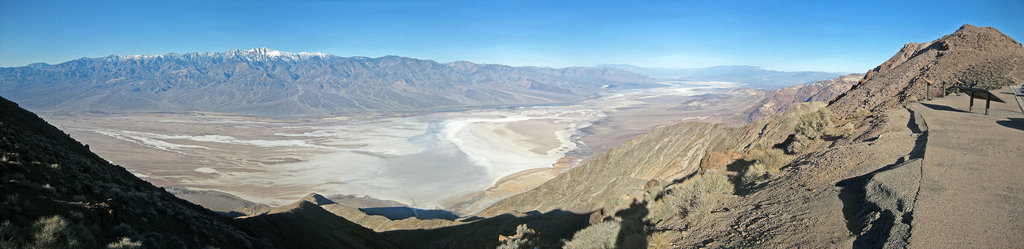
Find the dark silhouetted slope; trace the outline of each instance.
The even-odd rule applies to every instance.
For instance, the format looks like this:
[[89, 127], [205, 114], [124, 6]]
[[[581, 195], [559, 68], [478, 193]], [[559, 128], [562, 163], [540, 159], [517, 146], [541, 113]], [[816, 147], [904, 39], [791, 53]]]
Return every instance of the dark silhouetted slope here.
[[326, 198], [317, 194], [311, 194], [301, 200], [288, 206], [282, 207], [265, 214], [240, 219], [239, 223], [254, 232], [266, 237], [276, 246], [282, 248], [398, 248], [386, 240], [382, 235], [325, 210], [319, 206], [334, 203]]
[[[147, 248], [200, 248], [204, 246], [213, 246], [221, 248], [271, 248], [270, 244], [247, 233], [227, 218], [181, 199], [136, 177], [123, 168], [112, 164], [90, 152], [88, 148], [33, 114], [19, 107], [13, 102], [0, 98], [0, 178], [0, 192], [4, 197], [0, 210], [0, 221], [3, 225], [0, 241], [4, 248], [24, 246], [61, 247], [74, 245], [81, 248], [99, 248], [123, 239], [140, 243]], [[56, 238], [48, 243], [43, 237]]]
[[172, 194], [138, 178], [123, 168], [112, 164], [90, 152], [88, 148], [13, 102], [0, 98], [0, 169], [2, 201], [0, 208], [0, 248], [101, 248], [107, 246], [140, 246], [144, 248], [201, 248], [209, 246], [225, 248], [396, 248], [381, 235], [326, 211], [315, 204], [334, 203], [318, 195], [313, 195], [295, 204], [277, 209], [265, 214], [236, 221], [176, 197]]

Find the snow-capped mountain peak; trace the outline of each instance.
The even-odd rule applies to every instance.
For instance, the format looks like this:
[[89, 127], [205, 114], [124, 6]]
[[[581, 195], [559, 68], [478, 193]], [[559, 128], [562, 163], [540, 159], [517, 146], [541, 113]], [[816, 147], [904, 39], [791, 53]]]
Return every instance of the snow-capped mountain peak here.
[[233, 58], [245, 61], [264, 61], [278, 59], [293, 61], [303, 60], [318, 57], [325, 58], [333, 55], [321, 52], [286, 52], [262, 47], [245, 50], [237, 49], [230, 50], [223, 52], [208, 52], [188, 53], [182, 54], [172, 53], [161, 55], [113, 55], [104, 58], [108, 60], [118, 61], [139, 60], [167, 59], [171, 58], [178, 59], [201, 58]]

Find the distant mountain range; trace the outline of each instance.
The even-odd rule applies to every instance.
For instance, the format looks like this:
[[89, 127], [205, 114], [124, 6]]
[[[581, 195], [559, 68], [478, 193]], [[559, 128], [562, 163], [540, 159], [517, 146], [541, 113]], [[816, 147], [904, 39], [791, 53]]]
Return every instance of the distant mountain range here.
[[703, 68], [658, 68], [642, 67], [624, 64], [615, 64], [613, 65], [601, 65], [605, 67], [616, 68], [650, 76], [662, 80], [687, 80], [710, 81], [720, 81], [742, 83], [754, 87], [766, 89], [773, 89], [831, 79], [849, 73], [815, 72], [811, 71], [789, 72], [769, 70], [752, 66], [718, 66]]
[[446, 63], [395, 56], [377, 58], [336, 56], [322, 53], [291, 53], [262, 48], [245, 50], [159, 55], [110, 56], [99, 58], [83, 58], [55, 65], [34, 64], [23, 67], [0, 68], [0, 94], [34, 111], [76, 112], [87, 111], [106, 112], [209, 111], [272, 117], [289, 117], [346, 113], [417, 112], [448, 108], [481, 106], [559, 103], [583, 99], [615, 87], [654, 87], [654, 80], [648, 76], [613, 68], [574, 67], [568, 68], [521, 67], [463, 62]]

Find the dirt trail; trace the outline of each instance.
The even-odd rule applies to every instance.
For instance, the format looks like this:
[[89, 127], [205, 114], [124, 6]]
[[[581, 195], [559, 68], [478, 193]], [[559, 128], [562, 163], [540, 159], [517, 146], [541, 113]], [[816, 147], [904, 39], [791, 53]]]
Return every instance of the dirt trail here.
[[974, 112], [967, 112], [968, 97], [964, 95], [947, 97], [908, 105], [910, 109], [923, 117], [930, 129], [923, 164], [920, 192], [913, 207], [913, 218], [909, 248], [1012, 248], [1024, 245], [1024, 158], [1024, 118], [1008, 87], [992, 91], [1008, 103], [993, 102], [989, 115], [984, 115], [984, 100], [976, 100]]

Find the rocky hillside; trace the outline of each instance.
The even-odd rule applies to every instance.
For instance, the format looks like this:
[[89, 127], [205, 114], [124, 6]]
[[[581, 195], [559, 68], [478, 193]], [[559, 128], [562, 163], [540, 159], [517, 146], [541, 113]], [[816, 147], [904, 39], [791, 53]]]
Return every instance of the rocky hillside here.
[[[792, 119], [796, 114], [780, 115], [784, 111], [795, 108], [797, 112], [806, 112], [808, 107], [796, 108], [800, 103], [827, 101], [840, 94], [861, 79], [861, 74], [852, 74], [829, 80], [779, 89], [770, 92], [745, 112], [752, 122], [766, 117], [779, 116], [773, 120], [767, 120], [736, 129], [708, 123], [688, 123], [666, 126], [638, 136], [625, 143], [602, 154], [529, 192], [499, 202], [480, 214], [486, 217], [508, 212], [545, 211], [560, 209], [582, 213], [604, 208], [614, 209], [630, 205], [629, 201], [640, 197], [644, 184], [652, 180], [665, 184], [694, 175], [703, 167], [724, 168], [720, 161], [737, 159], [743, 156], [739, 153], [755, 142], [773, 136], [782, 140], [794, 126]], [[709, 155], [707, 151], [729, 151]]]
[[197, 248], [207, 245], [225, 248], [271, 248], [270, 244], [250, 234], [225, 217], [183, 200], [136, 177], [123, 168], [113, 165], [92, 153], [87, 148], [33, 114], [26, 111], [6, 99], [0, 99], [0, 159], [3, 181], [0, 187], [5, 202], [0, 207], [4, 248], [36, 246], [43, 248], [71, 247], [78, 248], [97, 248], [112, 244], [141, 244], [154, 248]]
[[[136, 177], [120, 166], [113, 165], [89, 151], [88, 146], [81, 144], [35, 115], [21, 108], [13, 102], [0, 98], [0, 192], [3, 196], [0, 212], [0, 248], [202, 248], [206, 247], [229, 248], [294, 248], [298, 245], [308, 245], [312, 248], [334, 248], [338, 246], [353, 248], [395, 248], [392, 244], [376, 233], [329, 213], [318, 207], [312, 208], [302, 204], [277, 210], [266, 215], [245, 219], [241, 226], [231, 219], [176, 197], [170, 193]], [[315, 238], [323, 240], [303, 242], [302, 238]], [[333, 228], [324, 230], [309, 224]]]
[[850, 75], [840, 76], [832, 79], [820, 81], [809, 84], [788, 87], [774, 90], [770, 92], [760, 101], [754, 104], [744, 112], [749, 121], [755, 121], [778, 114], [799, 103], [808, 102], [827, 102], [844, 93], [863, 78], [864, 74], [848, 74]]
[[[481, 215], [486, 216], [508, 212], [534, 210], [562, 210], [591, 214], [591, 226], [579, 231], [565, 245], [574, 249], [578, 245], [601, 245], [625, 248], [647, 248], [714, 247], [739, 248], [762, 247], [891, 248], [938, 243], [919, 239], [949, 237], [935, 233], [925, 234], [914, 231], [948, 230], [950, 226], [925, 228], [941, 218], [918, 222], [915, 203], [956, 203], [958, 199], [946, 190], [925, 187], [936, 184], [925, 179], [950, 170], [931, 168], [943, 162], [927, 162], [926, 149], [950, 147], [954, 144], [929, 144], [929, 126], [919, 108], [950, 112], [940, 107], [903, 108], [902, 104], [922, 99], [925, 91], [919, 81], [947, 76], [972, 86], [993, 87], [1009, 85], [1024, 69], [1020, 64], [1020, 44], [993, 29], [965, 25], [956, 32], [924, 45], [909, 45], [891, 60], [871, 71], [851, 90], [826, 106], [822, 103], [799, 104], [785, 112], [740, 128], [688, 123], [665, 127], [640, 136], [577, 167], [535, 189], [497, 203]], [[979, 122], [991, 124], [1002, 132], [1017, 133], [1015, 121], [997, 121], [979, 117]], [[958, 241], [963, 245], [1006, 245], [1020, 242], [1017, 236], [993, 241]], [[994, 189], [984, 196], [1017, 196], [1013, 192]], [[932, 212], [958, 213], [948, 206], [930, 206]], [[1000, 199], [996, 205], [1005, 206], [1020, 202], [1015, 197]], [[932, 193], [931, 200], [919, 200], [921, 192]], [[965, 170], [974, 166], [959, 164], [957, 170]], [[1020, 143], [994, 146], [1024, 146]]]
[[34, 111], [88, 111], [111, 112], [208, 111], [274, 117], [286, 117], [363, 112], [414, 112], [475, 106], [557, 103], [578, 100], [612, 88], [649, 86], [651, 78], [619, 69], [578, 67], [557, 69], [536, 67], [521, 67], [463, 62], [446, 63], [393, 56], [377, 58], [335, 56], [321, 53], [291, 53], [260, 48], [248, 50], [142, 56], [111, 56], [100, 58], [83, 58], [55, 65], [37, 64], [13, 68], [0, 68], [0, 94]]
[[[844, 95], [835, 99], [830, 107], [835, 113], [844, 116], [849, 115], [860, 109], [877, 112], [893, 108], [905, 103], [925, 99], [929, 80], [935, 83], [931, 91], [932, 97], [946, 95], [954, 84], [959, 85], [992, 89], [1007, 85], [1020, 84], [1024, 77], [1024, 48], [1021, 44], [992, 27], [979, 27], [965, 24], [955, 32], [933, 41], [924, 43], [908, 43], [894, 56], [877, 67], [867, 72], [863, 80]], [[940, 90], [944, 82], [947, 89]]]

